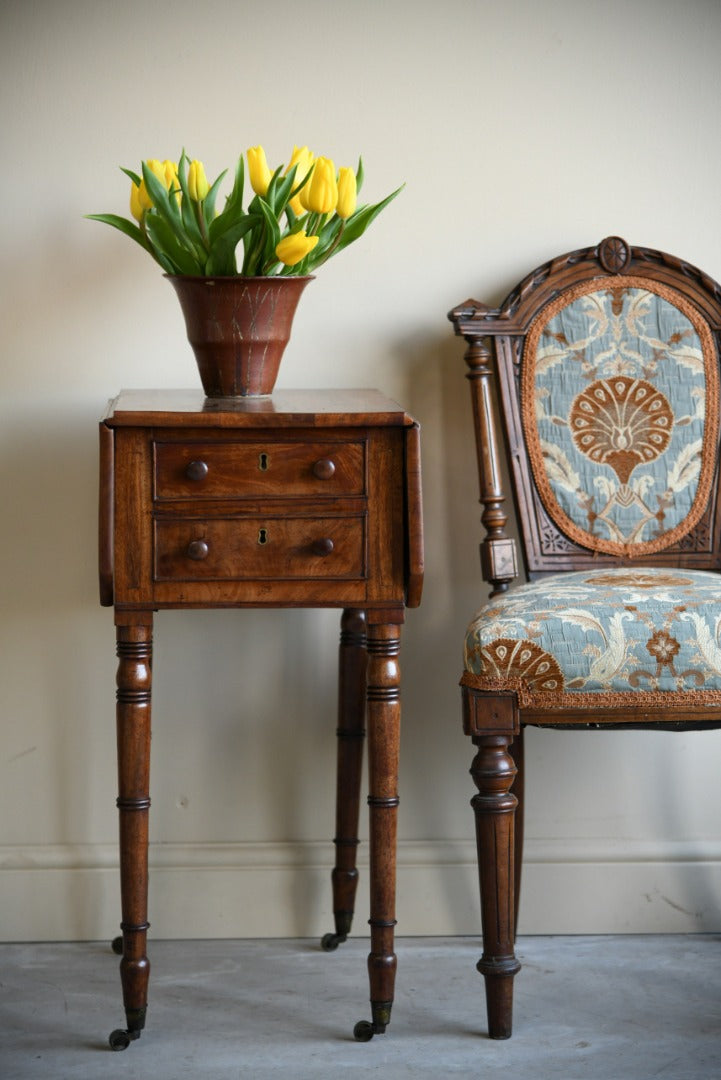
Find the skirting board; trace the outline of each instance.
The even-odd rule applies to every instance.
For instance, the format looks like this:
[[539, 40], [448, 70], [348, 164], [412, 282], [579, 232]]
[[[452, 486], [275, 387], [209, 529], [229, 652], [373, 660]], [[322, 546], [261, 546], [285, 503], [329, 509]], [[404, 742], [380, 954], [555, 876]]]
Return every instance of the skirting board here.
[[[557, 934], [721, 932], [721, 842], [694, 842], [526, 841], [519, 931], [523, 934]], [[151, 844], [149, 920], [156, 938], [315, 937], [333, 929], [330, 875], [333, 844], [313, 843], [261, 843]], [[113, 845], [0, 846], [0, 941], [94, 940], [114, 937], [120, 920], [117, 851]], [[402, 935], [472, 935], [481, 934], [475, 849], [473, 841], [401, 841], [398, 848], [397, 934]], [[367, 935], [368, 899], [367, 844], [359, 848], [360, 881], [353, 934]]]

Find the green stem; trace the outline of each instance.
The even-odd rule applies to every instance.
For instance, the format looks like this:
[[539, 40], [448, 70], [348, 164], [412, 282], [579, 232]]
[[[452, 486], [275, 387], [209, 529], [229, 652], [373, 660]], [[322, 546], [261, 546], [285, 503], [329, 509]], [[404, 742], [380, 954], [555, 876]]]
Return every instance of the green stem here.
[[322, 256], [317, 263], [314, 264], [314, 269], [321, 266], [330, 259], [337, 247], [343, 234], [345, 227], [345, 221], [343, 220], [337, 235], [331, 245]]
[[202, 208], [202, 203], [199, 201], [194, 203], [195, 213], [198, 223], [206, 254], [206, 255], [210, 253], [210, 244], [205, 219]]

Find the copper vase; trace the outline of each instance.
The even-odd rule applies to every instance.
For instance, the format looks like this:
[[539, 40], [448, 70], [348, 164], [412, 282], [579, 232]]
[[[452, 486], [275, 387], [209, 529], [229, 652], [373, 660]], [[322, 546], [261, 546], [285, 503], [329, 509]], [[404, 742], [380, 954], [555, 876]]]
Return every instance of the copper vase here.
[[188, 339], [194, 351], [204, 391], [208, 397], [269, 396], [273, 391], [284, 351], [289, 339], [294, 315], [301, 293], [313, 276], [265, 277], [206, 277], [166, 275], [176, 290], [185, 319]]

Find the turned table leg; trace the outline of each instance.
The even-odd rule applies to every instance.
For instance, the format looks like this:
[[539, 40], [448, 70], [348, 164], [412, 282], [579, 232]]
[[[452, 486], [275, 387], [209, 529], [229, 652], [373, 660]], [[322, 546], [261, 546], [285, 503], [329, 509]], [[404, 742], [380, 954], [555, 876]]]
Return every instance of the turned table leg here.
[[152, 613], [130, 625], [117, 626], [117, 721], [119, 838], [120, 856], [122, 955], [120, 970], [127, 1030], [118, 1029], [110, 1035], [110, 1045], [115, 1050], [125, 1049], [131, 1040], [139, 1038], [145, 1024], [150, 966], [146, 953], [148, 881], [148, 836], [151, 697]]
[[323, 950], [332, 951], [347, 938], [351, 928], [358, 880], [357, 861], [358, 831], [366, 705], [367, 651], [366, 619], [364, 611], [346, 610], [342, 614], [339, 656], [337, 752], [336, 826], [334, 843], [336, 851], [332, 880], [335, 932], [323, 935], [321, 943]]
[[375, 626], [371, 621], [368, 632], [367, 716], [368, 722], [369, 794], [370, 907], [371, 949], [368, 960], [372, 1022], [360, 1021], [353, 1032], [357, 1040], [364, 1041], [384, 1031], [390, 1020], [397, 962], [394, 950], [397, 814], [399, 799], [397, 794], [400, 728], [400, 669], [398, 659], [400, 644], [400, 626], [387, 623]]

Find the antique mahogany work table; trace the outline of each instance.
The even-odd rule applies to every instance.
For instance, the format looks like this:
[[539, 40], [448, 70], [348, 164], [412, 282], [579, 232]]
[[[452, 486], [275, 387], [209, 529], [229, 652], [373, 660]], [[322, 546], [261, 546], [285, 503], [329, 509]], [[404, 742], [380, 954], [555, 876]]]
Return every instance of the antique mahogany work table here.
[[355, 1037], [364, 1041], [389, 1023], [394, 988], [395, 864], [400, 703], [399, 634], [406, 607], [420, 603], [423, 563], [418, 426], [399, 406], [375, 391], [304, 391], [277, 391], [269, 398], [208, 399], [196, 391], [124, 391], [112, 402], [100, 428], [100, 516], [99, 549], [101, 604], [114, 607], [118, 653], [117, 702], [122, 938], [116, 939], [127, 1025], [109, 1036], [113, 1049], [124, 1049], [144, 1028], [150, 965], [146, 953], [148, 874], [149, 767], [153, 612], [162, 609], [296, 607], [342, 608], [339, 673], [338, 770], [333, 904], [336, 928], [322, 939], [325, 950], [335, 948], [349, 933], [354, 904], [362, 748], [366, 719], [368, 728], [371, 951], [368, 958], [372, 1020], [356, 1024]]

